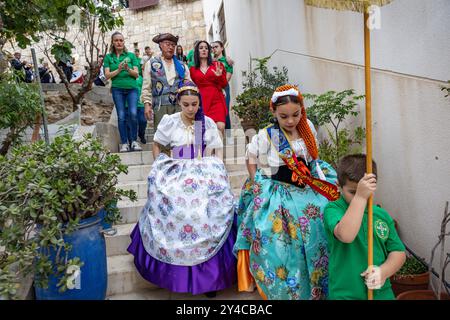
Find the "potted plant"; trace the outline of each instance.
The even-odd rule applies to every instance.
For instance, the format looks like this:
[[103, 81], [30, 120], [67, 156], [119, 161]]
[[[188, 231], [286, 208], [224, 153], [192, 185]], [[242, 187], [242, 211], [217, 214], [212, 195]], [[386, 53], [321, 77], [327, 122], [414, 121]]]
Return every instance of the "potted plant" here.
[[[253, 129], [257, 130], [269, 125], [272, 115], [269, 109], [269, 104], [271, 96], [276, 88], [289, 82], [288, 75], [288, 71], [285, 66], [280, 70], [275, 66], [271, 72], [267, 66], [271, 56], [263, 58], [250, 58], [249, 71], [244, 73], [245, 79], [242, 84], [244, 91], [236, 97], [236, 103], [232, 108], [240, 119], [243, 128], [245, 133], [249, 129]], [[257, 62], [257, 67], [253, 69], [252, 64], [253, 60]]]
[[427, 266], [421, 261], [412, 255], [408, 255], [404, 264], [397, 273], [391, 276], [390, 280], [394, 294], [397, 296], [403, 292], [413, 290], [423, 290], [428, 289], [429, 283], [429, 274]]
[[127, 172], [127, 167], [121, 164], [119, 157], [108, 152], [99, 141], [88, 134], [79, 141], [74, 141], [70, 135], [66, 133], [47, 145], [42, 141], [14, 148], [8, 158], [0, 156], [0, 265], [0, 296], [4, 299], [15, 298], [21, 275], [34, 274], [37, 299], [104, 299], [106, 295], [107, 279], [105, 241], [103, 237], [101, 225], [103, 218], [98, 215], [103, 209], [107, 209], [106, 220], [114, 222], [120, 219], [120, 212], [114, 205], [117, 200], [126, 197], [136, 200], [135, 192], [121, 190], [116, 188], [118, 174]]
[[[447, 200], [443, 219], [441, 223], [440, 233], [438, 236], [438, 240], [432, 250], [431, 255], [430, 262], [428, 266], [429, 281], [431, 290], [412, 290], [401, 293], [397, 298], [399, 300], [450, 300], [450, 292], [445, 280], [446, 269], [450, 262], [450, 254], [445, 252], [445, 240], [450, 234], [446, 232], [446, 228], [450, 221], [449, 203]], [[439, 286], [436, 288], [432, 280], [432, 269], [435, 253], [439, 245], [441, 249], [440, 255]]]

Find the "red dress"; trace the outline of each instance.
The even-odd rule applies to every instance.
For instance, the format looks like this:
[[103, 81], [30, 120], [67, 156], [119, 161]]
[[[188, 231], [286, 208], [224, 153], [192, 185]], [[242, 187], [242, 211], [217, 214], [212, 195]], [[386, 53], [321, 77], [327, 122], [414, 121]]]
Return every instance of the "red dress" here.
[[[221, 62], [213, 62], [205, 74], [201, 70], [194, 67], [190, 67], [190, 75], [192, 80], [198, 87], [201, 95], [204, 114], [212, 119], [216, 122], [225, 122], [227, 111], [225, 98], [222, 89], [226, 87], [228, 83], [226, 77], [226, 70], [224, 66]], [[218, 63], [220, 64], [223, 71], [221, 76], [216, 76], [214, 72]]]

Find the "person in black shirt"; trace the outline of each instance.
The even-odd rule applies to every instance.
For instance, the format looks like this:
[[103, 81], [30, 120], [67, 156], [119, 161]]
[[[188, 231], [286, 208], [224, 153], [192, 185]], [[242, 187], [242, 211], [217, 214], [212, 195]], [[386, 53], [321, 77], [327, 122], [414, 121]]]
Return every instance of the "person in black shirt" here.
[[14, 59], [13, 59], [10, 61], [11, 65], [14, 69], [15, 73], [18, 78], [19, 81], [25, 81], [26, 75], [25, 71], [25, 67], [27, 64], [27, 62], [25, 61], [21, 61], [21, 53], [19, 52], [15, 52], [14, 55]]
[[176, 56], [179, 61], [183, 63], [187, 63], [187, 59], [183, 52], [183, 47], [181, 45], [177, 45], [176, 50]]
[[40, 80], [41, 78], [41, 83], [55, 83], [55, 79], [52, 72], [49, 68], [49, 64], [46, 62], [37, 70], [39, 70]]
[[[72, 77], [73, 69], [71, 62], [68, 60], [65, 62], [61, 60], [58, 63], [58, 65], [63, 71], [68, 82], [70, 83]], [[63, 82], [62, 79], [61, 82]]]

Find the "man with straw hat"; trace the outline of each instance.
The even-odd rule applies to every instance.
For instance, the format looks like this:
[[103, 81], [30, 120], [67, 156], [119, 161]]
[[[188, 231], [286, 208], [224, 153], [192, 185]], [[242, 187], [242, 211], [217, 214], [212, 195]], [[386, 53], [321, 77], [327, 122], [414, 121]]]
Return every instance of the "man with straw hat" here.
[[154, 123], [154, 127], [156, 128], [165, 114], [173, 114], [182, 110], [176, 103], [176, 92], [180, 82], [186, 79], [190, 79], [189, 72], [184, 66], [175, 56], [175, 50], [179, 37], [175, 36], [170, 33], [163, 33], [155, 36], [152, 40], [159, 45], [162, 53], [161, 56], [151, 58], [145, 65], [143, 76], [143, 83], [141, 96], [141, 100], [145, 107], [145, 116], [150, 122], [153, 117]]

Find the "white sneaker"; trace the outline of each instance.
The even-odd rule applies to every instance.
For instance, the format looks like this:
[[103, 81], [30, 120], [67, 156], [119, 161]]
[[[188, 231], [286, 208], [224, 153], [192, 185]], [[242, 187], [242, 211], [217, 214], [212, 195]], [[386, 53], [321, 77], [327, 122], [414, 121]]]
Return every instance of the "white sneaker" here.
[[142, 151], [142, 149], [138, 142], [137, 141], [133, 141], [131, 145], [131, 149], [134, 151]]
[[125, 144], [120, 144], [120, 148], [119, 152], [129, 152], [130, 150], [129, 146], [126, 142]]

